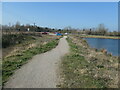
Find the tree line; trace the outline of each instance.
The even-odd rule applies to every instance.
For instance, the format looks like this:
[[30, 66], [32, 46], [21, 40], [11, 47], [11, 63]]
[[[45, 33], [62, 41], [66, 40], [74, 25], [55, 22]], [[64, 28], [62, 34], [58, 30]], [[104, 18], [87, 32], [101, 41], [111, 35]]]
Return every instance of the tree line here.
[[21, 31], [25, 32], [27, 31], [36, 32], [54, 32], [56, 29], [57, 31], [57, 29], [45, 27], [40, 27], [36, 25], [32, 25], [28, 24], [24, 25], [21, 25], [20, 22], [16, 22], [16, 24], [14, 25], [9, 25], [11, 24], [7, 25], [2, 25], [2, 31], [5, 32], [23, 32]]
[[104, 24], [99, 24], [97, 28], [95, 29], [93, 29], [83, 30], [85, 34], [90, 35], [96, 35], [109, 36], [120, 36], [120, 32], [118, 31], [108, 31], [108, 30], [105, 26]]
[[28, 31], [37, 32], [57, 32], [64, 33], [75, 34], [84, 35], [82, 34], [89, 35], [96, 35], [111, 36], [120, 36], [120, 31], [110, 31], [106, 28], [104, 24], [99, 24], [97, 28], [82, 29], [77, 28], [79, 29], [77, 29], [69, 27], [71, 26], [66, 27], [63, 29], [50, 28], [46, 27], [42, 27], [35, 25], [25, 24], [27, 25], [21, 25], [20, 22], [16, 22], [16, 24], [14, 25], [9, 25], [11, 24], [7, 25], [2, 25], [2, 28], [3, 32], [12, 32], [17, 31], [15, 32], [20, 32], [24, 31], [24, 32]]
[[120, 36], [120, 31], [110, 31], [106, 28], [104, 24], [99, 24], [97, 28], [81, 29], [77, 29], [69, 27], [71, 26], [64, 28], [64, 30], [62, 31], [74, 34], [85, 35], [96, 35], [109, 36]]

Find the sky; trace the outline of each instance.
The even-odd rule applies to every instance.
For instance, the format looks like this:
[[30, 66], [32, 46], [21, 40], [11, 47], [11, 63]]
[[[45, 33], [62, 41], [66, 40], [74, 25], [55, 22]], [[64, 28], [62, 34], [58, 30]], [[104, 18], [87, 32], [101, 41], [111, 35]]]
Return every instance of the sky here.
[[0, 0], [3, 2], [119, 2], [119, 0]]
[[31, 24], [36, 23], [36, 25], [44, 27], [56, 28], [60, 28], [61, 29], [65, 27], [70, 26], [74, 28], [81, 28], [79, 29], [87, 28], [91, 28], [96, 27], [100, 24], [103, 23], [110, 31], [117, 30], [118, 30], [118, 3], [116, 2], [3, 2], [2, 5], [2, 18], [3, 24], [10, 24], [8, 23], [14, 24], [18, 21], [22, 24]]

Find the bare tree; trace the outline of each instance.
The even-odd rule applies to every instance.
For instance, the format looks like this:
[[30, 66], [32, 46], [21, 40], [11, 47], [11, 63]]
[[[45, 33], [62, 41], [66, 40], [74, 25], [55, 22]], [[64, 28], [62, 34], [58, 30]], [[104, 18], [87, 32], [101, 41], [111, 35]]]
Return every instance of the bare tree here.
[[101, 35], [106, 35], [106, 34], [108, 31], [108, 29], [106, 29], [104, 24], [99, 24], [98, 27], [98, 34]]
[[18, 20], [15, 25], [16, 29], [19, 30], [20, 30], [20, 22]]

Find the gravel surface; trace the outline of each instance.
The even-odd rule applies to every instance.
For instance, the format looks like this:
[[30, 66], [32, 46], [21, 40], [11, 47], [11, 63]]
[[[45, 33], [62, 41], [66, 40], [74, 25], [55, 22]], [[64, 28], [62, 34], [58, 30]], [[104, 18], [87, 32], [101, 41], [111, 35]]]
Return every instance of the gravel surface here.
[[59, 80], [59, 76], [58, 72], [59, 66], [61, 59], [61, 57], [65, 55], [65, 54], [69, 52], [69, 47], [67, 42], [66, 39], [67, 36], [63, 36], [65, 37], [61, 38], [59, 43], [57, 47], [53, 49], [52, 50], [42, 54], [37, 55], [32, 58], [32, 60], [23, 66], [22, 65], [21, 69], [17, 70], [15, 73], [5, 85], [5, 88], [56, 88], [57, 83], [58, 85]]

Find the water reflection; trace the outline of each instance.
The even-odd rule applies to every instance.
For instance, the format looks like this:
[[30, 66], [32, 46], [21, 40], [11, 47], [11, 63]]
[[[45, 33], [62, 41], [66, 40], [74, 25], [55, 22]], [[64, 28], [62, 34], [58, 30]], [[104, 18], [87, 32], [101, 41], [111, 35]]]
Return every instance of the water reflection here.
[[108, 53], [112, 53], [115, 57], [116, 56], [120, 55], [119, 45], [120, 43], [120, 38], [119, 40], [117, 39], [107, 39], [93, 38], [85, 38], [90, 46], [93, 48], [102, 49], [102, 48], [107, 49]]

